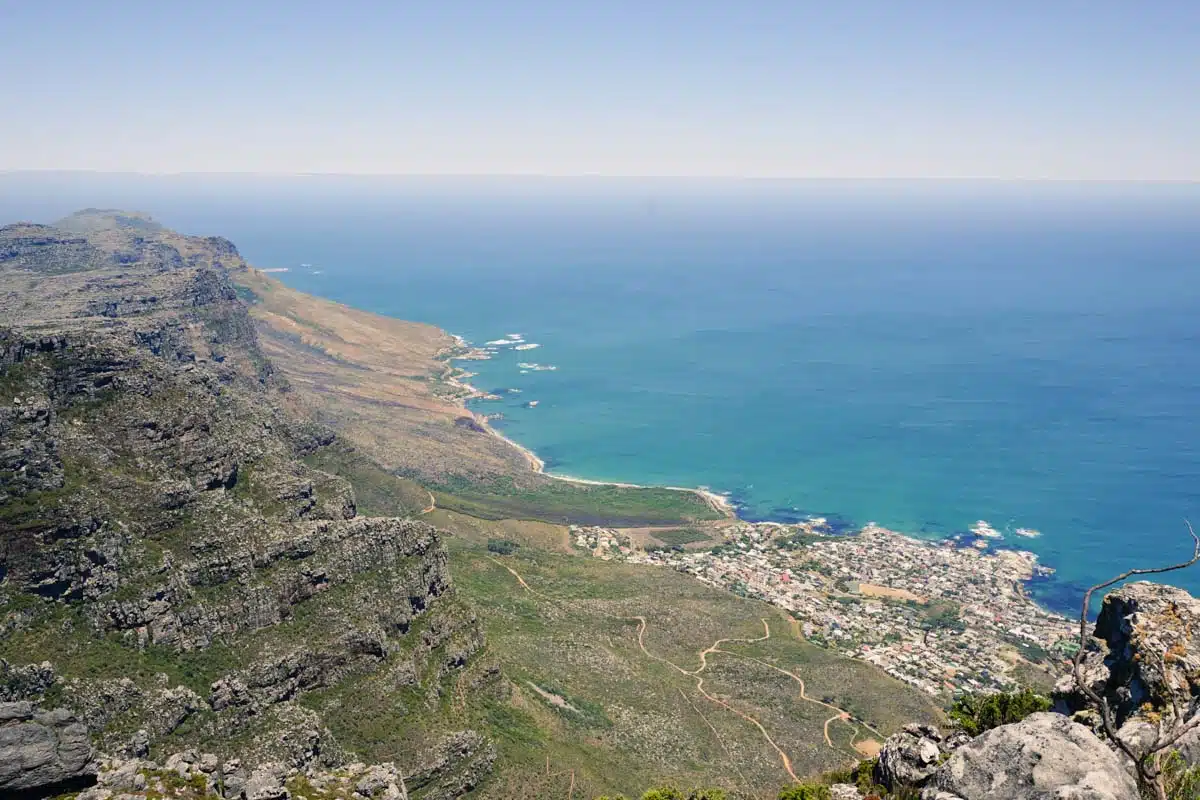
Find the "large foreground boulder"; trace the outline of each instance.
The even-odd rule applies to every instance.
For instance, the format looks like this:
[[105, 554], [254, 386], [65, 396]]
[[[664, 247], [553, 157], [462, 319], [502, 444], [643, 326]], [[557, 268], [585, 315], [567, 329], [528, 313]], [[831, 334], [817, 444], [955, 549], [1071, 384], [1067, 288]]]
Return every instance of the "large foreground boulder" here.
[[922, 797], [933, 798], [948, 795], [968, 800], [1048, 800], [1055, 798], [1074, 800], [1137, 800], [1138, 792], [1134, 779], [1126, 772], [1117, 756], [1088, 729], [1059, 714], [1047, 712], [1034, 714], [1019, 723], [1001, 726], [985, 733], [959, 748], [929, 779]]
[[28, 701], [0, 703], [0, 797], [42, 797], [86, 787], [95, 783], [98, 769], [87, 729], [66, 708], [40, 712]]

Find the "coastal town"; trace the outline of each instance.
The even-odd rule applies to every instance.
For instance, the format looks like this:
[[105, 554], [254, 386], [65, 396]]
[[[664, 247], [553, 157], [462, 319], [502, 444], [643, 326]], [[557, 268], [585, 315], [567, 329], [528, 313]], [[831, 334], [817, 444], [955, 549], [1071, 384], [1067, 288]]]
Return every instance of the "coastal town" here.
[[[1048, 572], [1032, 553], [1002, 547], [1003, 534], [980, 519], [963, 539], [935, 542], [902, 535], [871, 523], [852, 536], [834, 532], [825, 519], [815, 518], [796, 523], [748, 522], [734, 519], [702, 524], [663, 539], [613, 528], [571, 526], [573, 546], [599, 558], [658, 565], [691, 575], [706, 584], [776, 605], [789, 613], [806, 640], [876, 665], [891, 675], [936, 696], [969, 691], [1014, 689], [1029, 675], [1020, 668], [1057, 673], [1077, 645], [1077, 629], [1071, 620], [1040, 607], [1025, 592], [1024, 583]], [[503, 349], [532, 349], [521, 334], [509, 334], [479, 348], [456, 336], [451, 360], [487, 360]], [[482, 392], [466, 382], [475, 374], [451, 365], [443, 379], [464, 399], [500, 400], [500, 395]], [[726, 497], [693, 489], [717, 511], [733, 516]], [[1012, 533], [1023, 538], [1037, 537], [1038, 531], [1021, 527]], [[539, 471], [543, 467], [533, 454], [513, 442]], [[522, 361], [522, 371], [554, 368]], [[534, 409], [536, 399], [522, 405]]]
[[573, 545], [599, 558], [660, 565], [686, 573], [710, 585], [770, 603], [789, 612], [807, 640], [876, 665], [888, 673], [935, 696], [967, 691], [1010, 690], [1019, 685], [1018, 666], [1025, 664], [1037, 669], [1060, 666], [1077, 644], [1071, 620], [1039, 607], [1024, 591], [1024, 582], [1044, 571], [1032, 553], [994, 548], [980, 539], [967, 544], [916, 540], [870, 523], [855, 535], [834, 535], [823, 519], [795, 524], [737, 522], [708, 531], [719, 531], [721, 541], [662, 547], [639, 545], [617, 528], [572, 527]]

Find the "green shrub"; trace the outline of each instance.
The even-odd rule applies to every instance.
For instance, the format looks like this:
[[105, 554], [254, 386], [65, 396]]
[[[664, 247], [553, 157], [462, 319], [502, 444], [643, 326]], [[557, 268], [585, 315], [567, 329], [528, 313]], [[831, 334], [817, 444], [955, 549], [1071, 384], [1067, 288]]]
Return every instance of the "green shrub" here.
[[831, 800], [831, 791], [829, 786], [816, 783], [808, 783], [791, 786], [782, 790], [778, 796], [779, 800]]
[[647, 790], [642, 796], [641, 800], [686, 800], [684, 793], [673, 787], [661, 787]]
[[1200, 800], [1200, 766], [1190, 767], [1178, 752], [1172, 752], [1164, 761], [1162, 769], [1163, 781], [1168, 800]]
[[825, 773], [820, 776], [820, 782], [827, 785], [838, 784], [851, 784], [856, 786], [863, 796], [874, 794], [882, 795], [885, 789], [874, 782], [874, 774], [878, 759], [865, 759], [850, 767]]
[[1051, 706], [1051, 700], [1028, 689], [1010, 693], [973, 693], [964, 695], [956, 699], [949, 712], [950, 719], [968, 735], [975, 736], [1002, 725], [1018, 722], [1034, 713], [1048, 711]]
[[488, 551], [501, 555], [510, 555], [519, 548], [519, 544], [510, 540], [504, 539], [489, 538], [487, 544]]
[[668, 786], [647, 790], [642, 796], [641, 800], [726, 800], [727, 796], [726, 791], [715, 788], [698, 788], [686, 792], [674, 787]]

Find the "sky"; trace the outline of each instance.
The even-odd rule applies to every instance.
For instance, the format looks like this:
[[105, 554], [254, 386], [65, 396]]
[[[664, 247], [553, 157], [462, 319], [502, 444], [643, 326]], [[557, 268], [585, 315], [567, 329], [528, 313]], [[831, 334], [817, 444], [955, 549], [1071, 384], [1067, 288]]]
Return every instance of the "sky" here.
[[305, 0], [208, 0], [198, 3], [73, 0], [0, 0], [0, 170], [507, 175], [696, 176], [788, 178], [959, 178], [1200, 181], [1200, 3], [1193, 0], [878, 0], [420, 0], [312, 2]]

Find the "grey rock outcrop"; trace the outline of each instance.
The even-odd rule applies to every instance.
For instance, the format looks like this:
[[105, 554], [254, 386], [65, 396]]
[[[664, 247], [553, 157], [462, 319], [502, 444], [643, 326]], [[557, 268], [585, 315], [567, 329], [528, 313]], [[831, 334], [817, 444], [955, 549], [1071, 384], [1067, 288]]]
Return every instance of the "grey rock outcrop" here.
[[[1167, 710], [1169, 695], [1183, 700], [1185, 716], [1191, 717], [1200, 710], [1200, 601], [1181, 589], [1151, 582], [1134, 582], [1118, 588], [1106, 596], [1094, 630], [1097, 643], [1085, 654], [1084, 673], [1087, 684], [1107, 699], [1120, 726], [1139, 714], [1147, 704], [1159, 711]], [[1057, 709], [1070, 714], [1083, 709], [1089, 704], [1069, 674], [1055, 687]]]
[[245, 800], [288, 800], [290, 793], [283, 785], [288, 773], [284, 766], [276, 763], [267, 763], [260, 766], [251, 774], [244, 787], [243, 792]]
[[883, 785], [890, 787], [915, 786], [922, 784], [937, 767], [941, 753], [938, 744], [942, 738], [935, 727], [923, 725], [908, 725], [902, 732], [888, 738], [880, 751], [876, 767], [876, 780]]
[[830, 800], [862, 800], [862, 794], [855, 785], [849, 784], [834, 784], [830, 786]]
[[193, 792], [203, 791], [208, 796], [234, 800], [288, 800], [297, 796], [340, 798], [356, 800], [407, 800], [408, 796], [403, 774], [394, 763], [367, 764], [359, 762], [343, 764], [334, 769], [311, 768], [306, 770], [278, 762], [263, 762], [248, 773], [239, 760], [221, 762], [216, 754], [187, 750], [169, 755], [162, 763], [140, 758], [114, 758], [102, 760], [95, 786], [80, 793], [78, 800], [141, 800], [146, 797], [175, 796], [182, 782]]
[[[1120, 587], [1106, 596], [1094, 630], [1094, 639], [1082, 660], [1081, 671], [1086, 686], [1105, 699], [1113, 713], [1118, 737], [1141, 751], [1155, 739], [1159, 721], [1165, 719], [1168, 725], [1177, 724], [1175, 708], [1188, 724], [1200, 715], [1200, 601], [1179, 588], [1148, 582], [1136, 582]], [[1099, 716], [1070, 673], [1054, 687], [1055, 710], [1068, 715], [1100, 732]], [[1200, 728], [1194, 729], [1171, 746], [1190, 764], [1200, 764]]]
[[908, 724], [900, 732], [888, 738], [880, 750], [875, 770], [875, 781], [887, 787], [914, 787], [922, 785], [949, 753], [971, 739], [958, 732], [944, 735], [934, 725]]
[[[306, 459], [337, 437], [297, 401], [265, 355], [235, 276], [249, 269], [229, 241], [175, 234], [142, 215], [92, 209], [51, 225], [0, 226], [0, 583], [0, 638], [27, 637], [29, 663], [0, 663], [0, 700], [40, 700], [52, 687], [106, 753], [150, 759], [167, 743], [213, 753], [225, 774], [216, 784], [247, 787], [262, 764], [277, 763], [289, 770], [328, 769], [353, 755], [339, 743], [348, 726], [337, 691], [355, 682], [405, 724], [439, 712], [437, 700], [468, 668], [483, 644], [482, 627], [455, 594], [439, 533], [425, 522], [359, 515], [350, 481], [310, 465]], [[442, 774], [477, 780], [490, 745], [482, 740], [447, 752]], [[97, 641], [107, 649], [82, 671], [41, 662], [50, 636], [84, 652]], [[388, 756], [417, 769], [426, 744], [398, 742]], [[301, 700], [322, 690], [332, 695], [319, 710]], [[270, 791], [261, 779], [253, 791]]]
[[46, 796], [94, 784], [98, 768], [86, 727], [77, 721], [69, 711], [62, 709], [39, 711], [28, 701], [0, 703], [0, 796]]
[[459, 797], [477, 787], [490, 772], [497, 755], [494, 745], [474, 731], [464, 731], [449, 735], [430, 751], [423, 760], [424, 766], [407, 778], [408, 788], [420, 791], [420, 796], [429, 800], [448, 800]]
[[983, 734], [957, 750], [929, 779], [922, 798], [935, 798], [941, 792], [969, 800], [1047, 800], [1051, 798], [1070, 798], [1074, 800], [1137, 800], [1137, 786], [1114, 753], [1089, 730], [1059, 714], [1044, 712], [1032, 715], [1021, 722], [996, 728]]
[[38, 664], [18, 665], [0, 658], [0, 702], [28, 700], [33, 701], [40, 700], [57, 679], [53, 666], [49, 661]]

